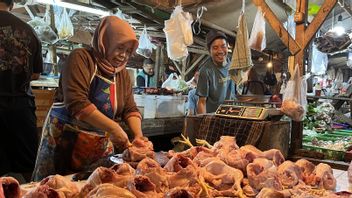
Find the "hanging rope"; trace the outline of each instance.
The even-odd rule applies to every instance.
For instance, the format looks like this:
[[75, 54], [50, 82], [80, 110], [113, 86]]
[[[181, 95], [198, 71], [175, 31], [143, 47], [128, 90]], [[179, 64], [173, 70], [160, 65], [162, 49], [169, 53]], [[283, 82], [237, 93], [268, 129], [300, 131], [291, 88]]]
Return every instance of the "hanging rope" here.
[[207, 8], [204, 6], [200, 6], [202, 7], [198, 7], [197, 10], [197, 17], [195, 21], [192, 25], [192, 29], [194, 34], [196, 35], [200, 34], [201, 30], [201, 18], [203, 14], [204, 11], [207, 11]]

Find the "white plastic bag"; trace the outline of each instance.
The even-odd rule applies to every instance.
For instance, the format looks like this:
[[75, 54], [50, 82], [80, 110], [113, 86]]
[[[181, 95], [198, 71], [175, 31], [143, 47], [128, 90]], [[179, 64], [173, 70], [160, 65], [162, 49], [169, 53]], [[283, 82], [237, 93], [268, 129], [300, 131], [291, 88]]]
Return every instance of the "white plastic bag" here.
[[289, 15], [287, 20], [288, 21], [284, 22], [284, 26], [294, 40], [295, 38], [296, 28], [296, 24], [294, 20], [294, 14], [290, 15]]
[[249, 41], [249, 47], [252, 49], [259, 51], [263, 51], [266, 47], [265, 25], [266, 24], [265, 19], [261, 10], [262, 9], [258, 9], [256, 15], [253, 25], [250, 37], [248, 43]]
[[36, 17], [28, 22], [29, 25], [31, 25], [37, 34], [39, 39], [43, 42], [45, 43], [52, 44], [56, 43], [59, 40], [57, 35], [50, 26], [50, 16], [49, 9], [47, 9], [43, 18], [37, 17]]
[[167, 50], [168, 57], [173, 60], [179, 60], [184, 58], [188, 56], [188, 52], [187, 47], [193, 43], [193, 37], [191, 25], [193, 21], [191, 14], [187, 12], [183, 12], [182, 6], [176, 6], [176, 7], [171, 15], [170, 19], [164, 22], [165, 26], [163, 30], [166, 36]]
[[179, 91], [184, 91], [188, 89], [187, 83], [179, 76], [175, 73], [171, 73], [173, 74], [170, 74], [167, 80], [166, 79], [162, 85], [162, 88], [165, 88], [170, 90]]
[[155, 49], [155, 46], [152, 44], [148, 35], [146, 27], [144, 27], [142, 34], [140, 36], [139, 41], [139, 45], [137, 51], [136, 49], [136, 53], [137, 53], [145, 57], [145, 58], [149, 58], [151, 57], [153, 48]]
[[325, 74], [327, 69], [328, 63], [328, 57], [326, 53], [323, 53], [318, 50], [315, 44], [313, 44], [312, 55], [312, 60], [311, 71], [313, 74], [320, 75]]
[[305, 109], [307, 105], [306, 93], [307, 91], [307, 85], [306, 81], [305, 76], [300, 77], [300, 70], [298, 65], [296, 65], [294, 72], [287, 84], [283, 97], [283, 102], [282, 104], [281, 111], [295, 121], [302, 121], [304, 117], [305, 113]]
[[61, 15], [61, 19], [59, 20], [57, 25], [56, 27], [58, 31], [59, 38], [62, 39], [67, 39], [73, 36], [74, 34], [74, 28], [71, 20], [66, 10], [66, 8], [64, 8]]

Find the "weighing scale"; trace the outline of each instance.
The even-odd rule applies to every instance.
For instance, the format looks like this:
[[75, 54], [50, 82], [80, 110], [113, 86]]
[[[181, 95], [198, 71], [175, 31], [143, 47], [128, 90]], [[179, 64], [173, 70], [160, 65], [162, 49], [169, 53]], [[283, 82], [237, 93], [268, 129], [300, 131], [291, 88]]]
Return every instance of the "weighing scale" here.
[[233, 101], [225, 101], [225, 104], [221, 104], [216, 111], [215, 115], [223, 117], [235, 118], [253, 120], [280, 120], [283, 114], [277, 106], [282, 104], [275, 102], [270, 102], [270, 96], [266, 95], [242, 95], [237, 97], [237, 99]]

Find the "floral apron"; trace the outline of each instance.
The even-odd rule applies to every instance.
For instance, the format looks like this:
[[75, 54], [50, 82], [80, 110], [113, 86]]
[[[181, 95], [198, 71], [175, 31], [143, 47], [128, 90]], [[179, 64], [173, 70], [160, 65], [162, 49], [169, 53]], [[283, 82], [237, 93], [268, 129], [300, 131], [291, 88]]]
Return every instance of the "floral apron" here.
[[[113, 146], [106, 133], [93, 127], [86, 123], [77, 120], [70, 116], [63, 103], [54, 103], [49, 112], [44, 125], [42, 136], [38, 151], [35, 168], [34, 170], [32, 179], [35, 181], [39, 181], [49, 175], [56, 174], [61, 174], [63, 175], [82, 170], [97, 160], [110, 154], [113, 153]], [[89, 96], [89, 100], [96, 106], [98, 110], [108, 117], [113, 119], [116, 112], [116, 91], [115, 78], [113, 82], [99, 75], [95, 74], [91, 81]]]

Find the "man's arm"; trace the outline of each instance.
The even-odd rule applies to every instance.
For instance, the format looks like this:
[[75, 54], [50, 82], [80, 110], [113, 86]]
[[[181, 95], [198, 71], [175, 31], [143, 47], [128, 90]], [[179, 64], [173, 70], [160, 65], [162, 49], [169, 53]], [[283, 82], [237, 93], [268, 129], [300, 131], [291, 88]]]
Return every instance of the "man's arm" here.
[[205, 114], [206, 112], [206, 97], [199, 97], [198, 103], [197, 106], [197, 114]]

